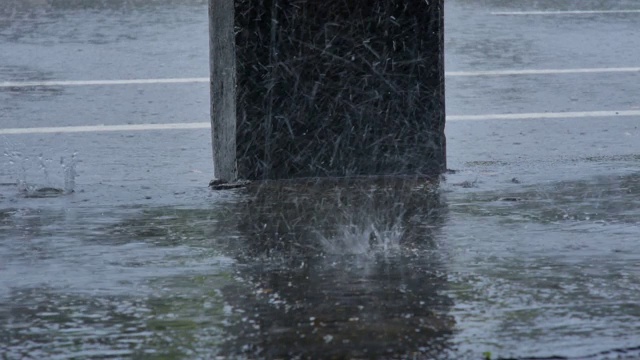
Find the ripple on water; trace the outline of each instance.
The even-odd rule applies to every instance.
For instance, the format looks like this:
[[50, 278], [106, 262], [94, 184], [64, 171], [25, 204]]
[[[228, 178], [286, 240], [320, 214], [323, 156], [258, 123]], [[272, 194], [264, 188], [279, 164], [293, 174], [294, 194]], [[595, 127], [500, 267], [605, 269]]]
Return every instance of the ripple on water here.
[[[452, 311], [458, 325], [455, 341], [461, 353], [477, 355], [484, 350], [505, 357], [532, 356], [558, 356], [600, 358], [613, 355], [604, 353], [613, 349], [630, 349], [627, 354], [633, 358], [640, 328], [640, 309], [636, 300], [640, 295], [640, 253], [638, 249], [640, 214], [640, 176], [636, 175], [601, 177], [584, 181], [564, 182], [541, 186], [524, 186], [512, 193], [479, 192], [461, 195], [449, 194], [451, 214], [443, 229], [441, 242], [447, 244], [448, 251], [446, 264], [453, 306]], [[507, 203], [495, 200], [505, 196], [520, 197], [521, 201]], [[615, 355], [626, 356], [623, 350]]]
[[[9, 358], [158, 357], [190, 358], [194, 353], [211, 353], [222, 339], [223, 303], [219, 289], [229, 282], [233, 260], [211, 249], [189, 243], [191, 232], [182, 224], [162, 210], [146, 215], [141, 209], [85, 208], [60, 209], [56, 205], [30, 208], [5, 209], [0, 212], [0, 225], [8, 229], [0, 237], [0, 322], [7, 325], [0, 328], [0, 338], [7, 339], [2, 351]], [[172, 235], [182, 239], [182, 243], [169, 246], [156, 244], [149, 232], [122, 231], [129, 219], [146, 218], [148, 223], [154, 216], [167, 227], [173, 221]]]
[[[511, 193], [453, 191], [444, 196], [427, 186], [380, 184], [374, 186], [281, 184], [235, 191], [233, 196], [198, 208], [180, 207], [63, 207], [61, 199], [26, 199], [16, 207], [0, 211], [0, 269], [0, 321], [7, 325], [0, 330], [8, 357], [159, 357], [192, 358], [220, 355], [254, 357], [290, 357], [310, 354], [362, 358], [480, 358], [486, 350], [497, 356], [586, 356], [617, 348], [637, 346], [640, 286], [640, 254], [637, 249], [638, 176], [526, 187]], [[499, 201], [514, 196], [522, 201]]]

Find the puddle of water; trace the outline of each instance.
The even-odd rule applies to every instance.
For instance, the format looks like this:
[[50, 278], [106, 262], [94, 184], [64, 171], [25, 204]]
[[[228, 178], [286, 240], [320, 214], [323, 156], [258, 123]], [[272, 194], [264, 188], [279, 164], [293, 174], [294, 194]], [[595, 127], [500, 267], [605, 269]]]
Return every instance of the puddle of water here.
[[[0, 330], [1, 352], [5, 358], [77, 358], [98, 357], [193, 358], [194, 354], [213, 353], [223, 340], [224, 302], [219, 289], [231, 282], [233, 260], [210, 248], [200, 246], [199, 242], [190, 241], [193, 235], [188, 223], [180, 223], [180, 216], [169, 216], [172, 211], [158, 210], [147, 213], [139, 208], [108, 209], [68, 208], [68, 198], [65, 207], [19, 208], [4, 209], [0, 213], [0, 292], [0, 318], [4, 325]], [[146, 230], [141, 230], [142, 225], [134, 219], [146, 219]], [[191, 216], [183, 211], [182, 219]]]
[[279, 358], [309, 357], [318, 354], [331, 358], [439, 358], [448, 346], [454, 323], [448, 312], [451, 300], [441, 292], [447, 288], [446, 277], [436, 254], [437, 245], [434, 236], [441, 224], [445, 210], [433, 186], [423, 181], [383, 180], [376, 182], [358, 180], [351, 183], [274, 183], [247, 190], [248, 201], [240, 204], [238, 229], [241, 235], [242, 253], [238, 274], [255, 291], [250, 296], [228, 296], [230, 303], [244, 312], [246, 321], [234, 323], [231, 330], [238, 337], [223, 346], [226, 353], [250, 357]]
[[639, 174], [539, 185], [519, 185], [507, 191], [485, 191], [455, 187], [446, 193], [419, 179], [337, 182], [279, 182], [230, 191], [227, 196], [189, 206], [133, 206], [86, 204], [74, 196], [50, 199], [23, 199], [0, 213], [0, 317], [7, 325], [0, 332], [4, 353], [11, 357], [88, 357], [211, 358], [214, 354], [231, 358], [303, 358], [320, 356], [339, 358], [480, 359], [487, 350], [495, 357], [560, 356], [602, 358], [605, 351], [624, 348], [615, 356], [633, 356], [639, 333], [640, 255], [637, 248], [640, 196]]
[[[545, 357], [554, 356], [602, 358], [609, 356], [638, 356], [638, 350], [605, 355], [602, 351], [638, 347], [640, 309], [636, 300], [640, 294], [640, 253], [637, 249], [640, 218], [640, 174], [600, 177], [582, 181], [563, 182], [542, 186], [522, 186], [517, 191], [508, 193], [491, 191], [464, 195], [448, 193], [450, 216], [442, 232], [448, 253], [447, 267], [454, 306], [451, 312], [459, 325], [455, 342], [460, 353], [477, 355], [481, 348], [504, 357], [535, 356]], [[505, 196], [520, 201], [504, 201]]]

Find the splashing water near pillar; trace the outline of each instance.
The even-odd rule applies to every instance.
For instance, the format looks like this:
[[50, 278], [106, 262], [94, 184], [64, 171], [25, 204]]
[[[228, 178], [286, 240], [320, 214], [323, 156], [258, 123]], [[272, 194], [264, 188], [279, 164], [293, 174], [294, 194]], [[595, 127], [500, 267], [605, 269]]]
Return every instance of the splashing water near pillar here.
[[335, 234], [329, 236], [325, 234], [317, 233], [321, 244], [323, 248], [327, 253], [332, 254], [366, 255], [373, 255], [377, 254], [386, 255], [398, 249], [404, 230], [402, 226], [398, 223], [391, 225], [382, 223], [373, 219], [367, 219], [363, 222], [351, 222], [347, 224], [339, 225]]

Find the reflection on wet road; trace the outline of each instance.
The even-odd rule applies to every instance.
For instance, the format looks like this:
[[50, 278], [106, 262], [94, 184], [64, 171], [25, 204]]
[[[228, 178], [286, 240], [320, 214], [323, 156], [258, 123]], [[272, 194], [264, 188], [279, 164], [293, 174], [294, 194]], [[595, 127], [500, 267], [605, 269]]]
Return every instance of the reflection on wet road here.
[[234, 341], [232, 349], [248, 346], [249, 356], [255, 352], [268, 358], [289, 358], [322, 354], [328, 357], [370, 358], [375, 357], [398, 358], [408, 356], [435, 357], [447, 348], [454, 321], [447, 313], [451, 301], [441, 293], [447, 288], [446, 277], [435, 251], [434, 235], [441, 225], [444, 211], [434, 187], [421, 180], [405, 180], [383, 179], [374, 183], [369, 180], [359, 180], [348, 183], [340, 182], [269, 184], [249, 189], [249, 198], [242, 211], [238, 212], [242, 254], [250, 253], [252, 257], [241, 262], [239, 273], [254, 286], [256, 295], [251, 301], [241, 298], [238, 305], [254, 323], [239, 325], [239, 338]]
[[486, 191], [462, 192], [450, 184], [435, 185], [413, 180], [271, 184], [239, 190], [213, 207], [113, 207], [98, 215], [90, 209], [69, 211], [70, 198], [49, 209], [8, 208], [2, 211], [0, 226], [3, 230], [1, 315], [7, 325], [1, 334], [9, 358], [52, 356], [111, 356], [186, 357], [214, 353], [236, 357], [286, 358], [319, 354], [341, 358], [477, 358], [484, 350], [504, 356], [588, 356], [605, 350], [634, 347], [640, 327], [637, 299], [640, 294], [640, 255], [637, 251], [637, 224], [640, 220], [640, 178], [638, 174], [522, 187], [515, 191]]
[[[0, 357], [8, 359], [133, 358], [167, 359], [228, 358], [481, 359], [490, 351], [492, 358], [566, 357], [571, 359], [634, 358], [640, 357], [640, 251], [638, 247], [640, 216], [640, 134], [636, 115], [623, 118], [592, 118], [451, 122], [447, 124], [449, 167], [454, 170], [435, 183], [417, 179], [363, 179], [265, 183], [231, 191], [211, 192], [205, 187], [211, 177], [210, 134], [203, 129], [99, 133], [1, 135], [0, 175]], [[206, 0], [113, 0], [95, 1], [5, 0], [0, 8], [0, 81], [22, 81], [181, 78], [206, 76], [208, 69]], [[584, 0], [521, 2], [501, 0], [447, 0], [447, 71], [637, 67], [639, 43], [635, 31], [640, 15], [632, 13], [589, 13], [578, 16], [495, 16], [493, 12], [631, 9], [635, 1], [608, 2]], [[0, 89], [0, 128], [195, 122], [208, 119], [207, 83], [137, 84], [120, 85], [4, 87]], [[447, 78], [447, 103], [449, 115], [637, 109], [637, 72], [507, 76], [464, 76]]]

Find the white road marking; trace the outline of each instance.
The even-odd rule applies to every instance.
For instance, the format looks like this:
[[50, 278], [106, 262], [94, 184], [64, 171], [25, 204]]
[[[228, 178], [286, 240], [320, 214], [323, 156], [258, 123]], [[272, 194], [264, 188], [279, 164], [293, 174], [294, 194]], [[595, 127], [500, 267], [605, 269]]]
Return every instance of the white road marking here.
[[67, 81], [60, 81], [56, 80], [48, 81], [8, 81], [0, 82], [0, 88], [40, 87], [55, 86], [81, 86], [104, 85], [123, 85], [146, 84], [167, 84], [190, 83], [200, 83], [209, 82], [209, 77], [200, 77], [198, 78], [167, 78], [145, 79], [104, 80], [81, 80], [75, 81], [71, 80]]
[[598, 111], [576, 112], [555, 112], [533, 113], [500, 114], [468, 115], [453, 115], [447, 116], [447, 121], [467, 121], [490, 120], [521, 120], [544, 119], [586, 118], [597, 117], [617, 117], [640, 116], [640, 110], [624, 110], [622, 111]]
[[515, 69], [511, 70], [500, 70], [478, 71], [459, 71], [447, 72], [446, 75], [452, 77], [462, 77], [485, 76], [501, 76], [524, 75], [545, 75], [568, 74], [578, 74], [601, 73], [625, 73], [640, 72], [640, 67], [619, 67], [615, 68], [584, 68], [562, 69], [523, 69], [519, 70]]
[[[191, 122], [189, 123], [144, 124], [107, 125], [72, 126], [50, 127], [12, 128], [0, 129], [0, 135], [37, 134], [72, 133], [92, 132], [141, 131], [164, 130], [205, 129], [210, 129], [210, 122]], [[640, 116], [640, 110], [622, 110], [620, 111], [601, 111], [579, 112], [556, 112], [534, 113], [498, 114], [468, 115], [451, 115], [447, 116], [447, 121], [470, 121], [493, 120], [522, 120], [545, 119], [583, 118], [598, 117], [619, 117]]]
[[640, 9], [627, 9], [625, 10], [578, 10], [556, 11], [515, 11], [495, 12], [491, 12], [492, 15], [508, 16], [515, 15], [577, 15], [600, 14], [617, 14], [636, 13], [640, 13]]
[[[144, 79], [101, 80], [76, 80], [59, 81], [55, 80], [49, 81], [8, 81], [0, 82], [0, 88], [17, 88], [40, 87], [69, 86], [90, 86], [113, 85], [133, 85], [140, 84], [144, 85], [157, 84], [170, 84], [209, 83], [209, 77], [199, 77], [197, 78], [166, 78]], [[533, 75], [585, 74], [594, 73], [627, 73], [640, 72], [640, 67], [612, 67], [610, 68], [583, 68], [561, 69], [521, 69], [499, 70], [475, 71], [449, 71], [444, 74], [448, 77], [469, 77], [492, 76]]]
[[189, 123], [177, 123], [155, 124], [138, 124], [116, 125], [101, 125], [79, 126], [44, 127], [20, 128], [16, 128], [0, 129], [0, 135], [31, 134], [73, 133], [90, 132], [103, 132], [128, 131], [170, 130], [195, 129], [203, 129], [212, 127], [209, 122], [193, 122]]

